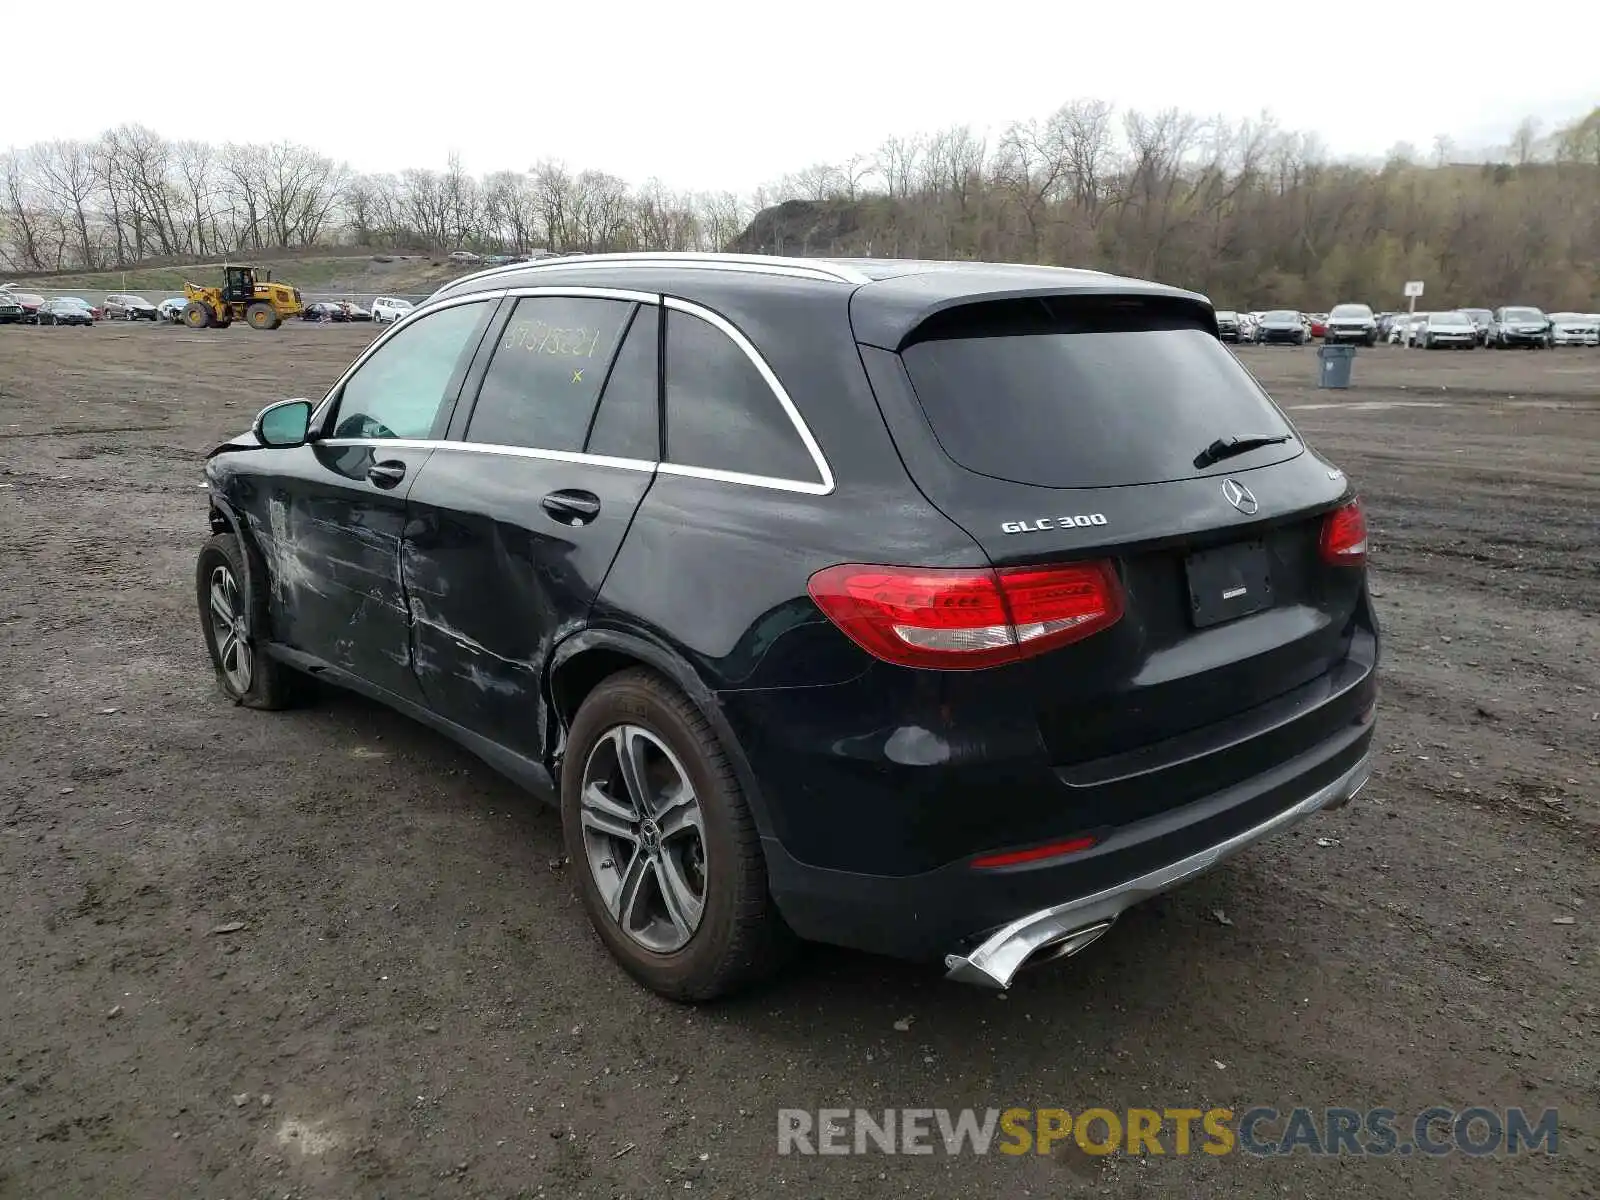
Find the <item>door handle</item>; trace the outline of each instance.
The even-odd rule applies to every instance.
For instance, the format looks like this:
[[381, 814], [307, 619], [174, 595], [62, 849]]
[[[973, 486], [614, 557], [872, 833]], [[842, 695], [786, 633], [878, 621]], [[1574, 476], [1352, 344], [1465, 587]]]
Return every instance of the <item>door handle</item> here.
[[599, 498], [595, 494], [582, 490], [572, 489], [553, 492], [542, 498], [541, 505], [544, 510], [561, 523], [573, 526], [587, 525], [599, 515], [601, 506]]
[[385, 489], [391, 489], [399, 485], [405, 477], [406, 467], [403, 462], [396, 460], [388, 460], [372, 465], [367, 472], [367, 478], [375, 486]]

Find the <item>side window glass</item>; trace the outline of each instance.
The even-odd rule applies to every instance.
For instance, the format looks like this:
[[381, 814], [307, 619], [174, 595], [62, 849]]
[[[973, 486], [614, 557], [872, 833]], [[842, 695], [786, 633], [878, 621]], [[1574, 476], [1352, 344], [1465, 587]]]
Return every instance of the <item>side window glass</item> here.
[[467, 355], [476, 347], [478, 331], [493, 307], [488, 302], [455, 305], [429, 314], [390, 338], [347, 380], [340, 397], [332, 436], [340, 438], [384, 438], [427, 439], [446, 397], [447, 388]]
[[626, 300], [550, 296], [519, 299], [493, 353], [465, 434], [466, 441], [549, 450], [581, 451], [599, 393], [634, 304]]
[[749, 356], [719, 328], [694, 315], [671, 309], [667, 315], [666, 391], [667, 461], [680, 466], [707, 468], [793, 481], [820, 482], [819, 473], [796, 428], [774, 392]]
[[659, 457], [658, 374], [659, 308], [645, 304], [637, 310], [606, 383], [585, 449], [592, 454], [656, 462]]

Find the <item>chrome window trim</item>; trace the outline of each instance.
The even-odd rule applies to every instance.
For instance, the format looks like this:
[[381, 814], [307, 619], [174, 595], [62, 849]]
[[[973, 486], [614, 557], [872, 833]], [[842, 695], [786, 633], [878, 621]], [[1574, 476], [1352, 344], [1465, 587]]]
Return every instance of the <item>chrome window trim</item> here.
[[685, 477], [731, 482], [820, 496], [831, 494], [835, 485], [834, 477], [824, 455], [805, 421], [780, 381], [755, 346], [738, 328], [721, 315], [702, 305], [666, 295], [662, 301], [665, 307], [704, 320], [725, 335], [748, 357], [779, 402], [818, 470], [820, 482], [778, 478], [662, 461], [661, 473]]
[[566, 451], [547, 450], [496, 444], [437, 439], [330, 438], [312, 443], [316, 446], [385, 448], [464, 452], [562, 462], [653, 473], [659, 465], [653, 461]]
[[550, 284], [506, 289], [503, 294], [513, 298], [564, 297], [607, 299], [636, 303], [657, 305], [661, 299], [658, 293], [626, 289], [575, 285]]
[[313, 444], [339, 448], [357, 446], [460, 451], [642, 471], [822, 497], [835, 491], [835, 478], [819, 444], [781, 382], [754, 344], [730, 321], [705, 306], [675, 297], [624, 289], [553, 284], [470, 293], [446, 298], [419, 306], [388, 328], [347, 369], [313, 412], [313, 421], [319, 423], [336, 395], [368, 358], [416, 317], [468, 303], [495, 302], [507, 297], [568, 296], [617, 300], [663, 306], [706, 321], [725, 336], [748, 357], [778, 401], [818, 471], [821, 482], [780, 478], [713, 468], [574, 452], [441, 439], [323, 438]]
[[657, 468], [659, 474], [718, 482], [812, 495], [827, 495], [832, 490], [811, 483], [709, 468], [686, 466], [663, 461]]

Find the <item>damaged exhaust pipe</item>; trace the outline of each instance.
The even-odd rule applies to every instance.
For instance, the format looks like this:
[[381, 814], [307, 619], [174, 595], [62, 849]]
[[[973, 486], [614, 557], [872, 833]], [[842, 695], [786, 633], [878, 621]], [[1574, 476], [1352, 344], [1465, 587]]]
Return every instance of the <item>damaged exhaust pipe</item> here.
[[1107, 920], [1062, 934], [1037, 926], [1019, 931], [1003, 940], [993, 938], [966, 956], [948, 955], [945, 959], [947, 979], [1000, 989], [1008, 988], [1016, 974], [1024, 968], [1072, 956], [1097, 940], [1112, 927], [1113, 921]]

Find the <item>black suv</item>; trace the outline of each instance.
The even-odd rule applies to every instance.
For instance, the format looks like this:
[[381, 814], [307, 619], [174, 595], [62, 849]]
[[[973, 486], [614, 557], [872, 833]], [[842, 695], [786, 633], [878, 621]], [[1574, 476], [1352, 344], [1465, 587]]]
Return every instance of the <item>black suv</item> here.
[[1023, 964], [1077, 952], [1128, 908], [1364, 786], [1373, 742], [1378, 631], [1366, 585], [1364, 516], [1344, 474], [1316, 455], [1218, 337], [1212, 307], [1201, 295], [1093, 272], [1007, 265], [625, 254], [517, 264], [457, 280], [375, 340], [322, 401], [284, 400], [207, 458], [212, 533], [196, 569], [200, 617], [223, 690], [258, 708], [288, 704], [307, 675], [362, 691], [454, 738], [518, 781], [558, 798], [576, 880], [601, 939], [636, 978], [679, 999], [708, 999], [769, 971], [796, 936], [944, 963], [952, 978], [1005, 987]]
[[1553, 343], [1550, 320], [1541, 309], [1524, 306], [1513, 306], [1496, 309], [1484, 343], [1490, 348], [1505, 349], [1519, 346], [1534, 349], [1549, 348]]

